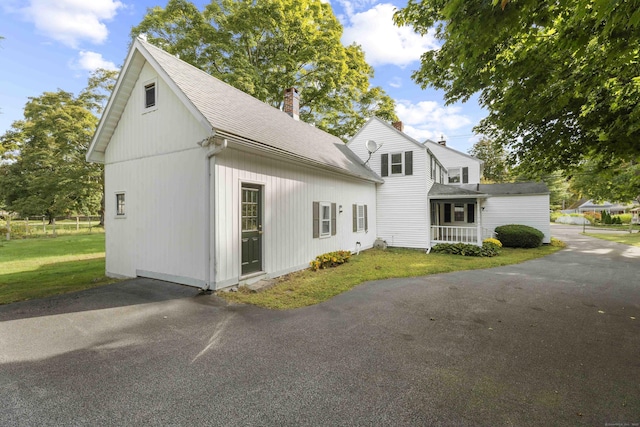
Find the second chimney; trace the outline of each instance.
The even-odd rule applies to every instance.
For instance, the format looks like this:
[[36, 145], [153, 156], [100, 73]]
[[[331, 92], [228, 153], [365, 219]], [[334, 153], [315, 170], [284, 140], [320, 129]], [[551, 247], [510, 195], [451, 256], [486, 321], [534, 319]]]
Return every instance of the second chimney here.
[[397, 121], [392, 123], [392, 126], [398, 130], [398, 131], [403, 132], [404, 126], [402, 121]]
[[292, 87], [285, 89], [284, 97], [284, 106], [283, 111], [289, 115], [295, 120], [299, 120], [299, 92], [297, 88]]

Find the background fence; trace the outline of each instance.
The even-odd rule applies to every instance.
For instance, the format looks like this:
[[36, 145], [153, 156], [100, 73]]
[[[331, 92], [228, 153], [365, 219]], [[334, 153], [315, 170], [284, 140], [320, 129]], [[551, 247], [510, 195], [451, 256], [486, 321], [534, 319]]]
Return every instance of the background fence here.
[[104, 232], [104, 228], [100, 224], [100, 216], [77, 216], [56, 218], [54, 222], [50, 224], [46, 217], [39, 217], [17, 218], [5, 215], [0, 217], [0, 239], [7, 239], [5, 240], [39, 237], [54, 236], [68, 234], [78, 234], [83, 233], [87, 234]]

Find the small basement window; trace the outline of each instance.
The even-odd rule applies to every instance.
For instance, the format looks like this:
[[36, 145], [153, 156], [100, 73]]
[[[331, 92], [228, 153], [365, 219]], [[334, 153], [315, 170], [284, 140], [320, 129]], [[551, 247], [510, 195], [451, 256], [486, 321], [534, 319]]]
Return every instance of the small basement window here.
[[116, 193], [116, 215], [122, 217], [126, 215], [125, 206], [125, 193]]

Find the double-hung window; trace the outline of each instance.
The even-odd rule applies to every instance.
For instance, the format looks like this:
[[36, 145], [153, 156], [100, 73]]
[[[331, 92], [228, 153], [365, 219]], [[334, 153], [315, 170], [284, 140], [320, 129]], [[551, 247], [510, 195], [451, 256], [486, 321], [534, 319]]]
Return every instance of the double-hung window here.
[[361, 204], [353, 204], [353, 232], [364, 232], [368, 231], [367, 205]]
[[313, 238], [323, 238], [332, 236], [337, 234], [337, 210], [336, 203], [324, 202], [317, 202], [313, 202]]
[[413, 151], [405, 151], [407, 152], [387, 153], [381, 155], [381, 176], [385, 177], [390, 175], [394, 176], [413, 175]]
[[468, 167], [457, 167], [448, 169], [448, 184], [459, 184], [461, 183], [465, 184], [469, 182], [468, 175]]
[[390, 164], [391, 170], [391, 175], [395, 175], [402, 174], [403, 172], [403, 168], [402, 153], [394, 153], [392, 154], [391, 155], [391, 166]]
[[331, 235], [331, 207], [329, 203], [320, 203], [320, 211], [321, 215], [320, 220], [320, 237], [327, 237]]

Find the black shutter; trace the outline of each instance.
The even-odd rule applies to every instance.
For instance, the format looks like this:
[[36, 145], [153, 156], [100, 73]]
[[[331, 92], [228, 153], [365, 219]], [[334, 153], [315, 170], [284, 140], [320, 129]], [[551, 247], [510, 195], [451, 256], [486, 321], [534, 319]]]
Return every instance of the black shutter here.
[[357, 205], [355, 204], [352, 205], [353, 219], [353, 232], [357, 232]]
[[368, 232], [368, 212], [367, 205], [364, 205], [364, 214], [365, 228], [365, 232]]
[[468, 167], [463, 167], [462, 170], [462, 183], [468, 183]]
[[331, 236], [336, 235], [337, 232], [336, 227], [337, 223], [336, 212], [336, 203], [331, 203]]
[[381, 176], [383, 177], [388, 176], [388, 154], [382, 154], [381, 157]]
[[319, 202], [313, 202], [313, 238], [319, 238], [320, 225], [319, 214], [320, 209]]
[[412, 175], [413, 173], [413, 153], [412, 151], [408, 151], [406, 152], [405, 153], [405, 175]]
[[452, 204], [448, 203], [445, 203], [444, 206], [445, 211], [444, 214], [444, 222], [447, 223], [451, 223], [451, 210]]
[[475, 223], [475, 204], [470, 203], [468, 204], [467, 205], [467, 222], [470, 223]]

